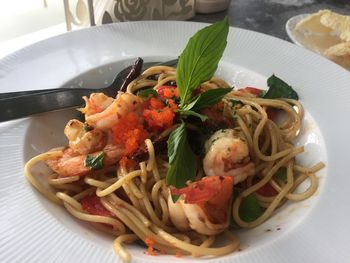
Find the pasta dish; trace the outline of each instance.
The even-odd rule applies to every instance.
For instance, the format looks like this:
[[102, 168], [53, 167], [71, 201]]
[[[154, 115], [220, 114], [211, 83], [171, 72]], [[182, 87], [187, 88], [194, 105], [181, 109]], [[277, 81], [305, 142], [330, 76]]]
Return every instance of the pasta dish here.
[[[199, 31], [192, 37], [179, 59], [177, 67], [157, 65], [147, 69], [118, 91], [116, 97], [109, 97], [102, 93], [93, 93], [84, 99], [86, 105], [78, 110], [85, 116], [83, 120], [71, 119], [63, 129], [68, 141], [68, 146], [52, 149], [29, 160], [25, 166], [25, 174], [30, 183], [49, 200], [64, 207], [72, 216], [91, 223], [97, 228], [116, 237], [112, 247], [126, 263], [132, 259], [123, 243], [136, 242], [147, 247], [149, 255], [166, 254], [200, 257], [225, 255], [239, 249], [239, 241], [234, 233], [236, 228], [253, 228], [263, 223], [288, 201], [293, 202], [302, 201], [313, 195], [318, 185], [315, 173], [323, 167], [324, 163], [318, 163], [311, 167], [303, 167], [296, 162], [296, 156], [304, 151], [304, 147], [296, 147], [293, 142], [300, 130], [304, 111], [297, 94], [287, 83], [273, 75], [266, 81], [270, 89], [266, 91], [253, 87], [233, 88], [223, 80], [213, 76], [225, 47], [228, 25], [226, 19]], [[45, 184], [32, 174], [32, 166], [43, 161], [53, 172], [45, 176]], [[309, 182], [308, 188], [301, 193], [295, 189], [305, 181]]]

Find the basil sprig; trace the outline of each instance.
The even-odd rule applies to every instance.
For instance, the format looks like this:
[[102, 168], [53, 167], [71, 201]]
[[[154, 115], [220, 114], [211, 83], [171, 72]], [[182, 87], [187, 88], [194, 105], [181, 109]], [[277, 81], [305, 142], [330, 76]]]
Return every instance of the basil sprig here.
[[227, 37], [229, 29], [228, 19], [226, 18], [222, 21], [206, 27], [196, 33], [189, 41], [186, 47], [180, 56], [176, 73], [177, 85], [180, 96], [180, 107], [178, 111], [182, 120], [181, 125], [174, 129], [170, 135], [168, 141], [168, 154], [170, 167], [167, 172], [166, 181], [167, 185], [171, 185], [177, 188], [184, 187], [188, 180], [194, 180], [197, 172], [197, 164], [196, 157], [191, 148], [188, 142], [185, 120], [187, 116], [194, 116], [200, 118], [203, 122], [208, 118], [197, 111], [203, 108], [212, 106], [219, 102], [231, 89], [220, 88], [207, 91], [193, 97], [193, 91], [202, 83], [210, 79], [214, 74], [217, 68], [219, 61], [222, 56], [227, 43]]
[[194, 36], [191, 37], [187, 45], [179, 58], [176, 74], [177, 86], [178, 87], [182, 105], [186, 104], [191, 99], [193, 90], [197, 88], [202, 83], [210, 79], [217, 69], [218, 63], [222, 56], [227, 43], [227, 37], [229, 29], [228, 21], [227, 17], [222, 21], [206, 27], [197, 32]]

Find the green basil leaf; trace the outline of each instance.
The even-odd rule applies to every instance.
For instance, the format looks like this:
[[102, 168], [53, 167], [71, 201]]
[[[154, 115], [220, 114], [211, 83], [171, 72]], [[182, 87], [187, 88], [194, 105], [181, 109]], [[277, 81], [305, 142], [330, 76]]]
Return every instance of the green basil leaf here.
[[244, 198], [240, 206], [239, 210], [240, 218], [246, 222], [251, 222], [255, 220], [261, 216], [263, 212], [263, 210], [260, 206], [255, 196], [251, 194], [251, 195], [248, 196]]
[[168, 170], [166, 177], [166, 182], [168, 186], [171, 185], [177, 188], [181, 188], [185, 186], [188, 180], [194, 180], [196, 176], [197, 164], [196, 157], [191, 148], [188, 142], [186, 128], [184, 122], [180, 126], [173, 130], [169, 137], [168, 142], [168, 154], [170, 167]]
[[172, 199], [173, 202], [176, 203], [176, 201], [181, 197], [178, 195], [171, 195]]
[[103, 161], [105, 157], [105, 152], [101, 152], [99, 155], [95, 156], [89, 156], [88, 154], [85, 160], [85, 165], [86, 167], [90, 167], [94, 170], [100, 169], [103, 168]]
[[218, 22], [212, 25], [206, 27], [197, 32], [194, 36], [192, 36], [179, 58], [176, 74], [177, 84], [179, 91], [182, 105], [186, 104], [192, 95], [192, 91], [198, 87], [202, 83], [210, 79], [216, 71], [219, 61], [222, 56], [227, 43], [226, 41], [229, 29], [227, 16], [223, 21]]
[[210, 107], [216, 104], [221, 101], [224, 96], [228, 93], [232, 91], [232, 89], [230, 88], [218, 88], [216, 89], [212, 89], [204, 92], [198, 95], [192, 99], [190, 103], [184, 106], [184, 109], [189, 110], [197, 111], [203, 108]]
[[281, 169], [280, 167], [274, 176], [274, 178], [275, 178], [282, 181], [282, 182], [287, 183], [287, 169], [285, 167], [281, 167]]
[[183, 139], [184, 133], [186, 133], [185, 127], [185, 123], [182, 122], [181, 124], [170, 133], [169, 138], [167, 142], [168, 148], [168, 153], [169, 163], [173, 163], [173, 162], [175, 158], [182, 139]]
[[154, 97], [158, 96], [158, 95], [157, 91], [152, 88], [147, 88], [149, 89], [139, 90], [141, 91], [137, 92], [137, 96], [141, 97], [142, 98], [147, 98], [151, 96], [155, 96]]
[[[229, 224], [230, 228], [237, 230], [241, 228], [235, 221], [233, 217], [231, 215], [229, 218]], [[243, 190], [239, 187], [234, 186], [236, 187], [233, 188], [232, 195], [233, 200], [235, 200]]]
[[196, 96], [192, 99], [191, 100], [188, 104], [182, 105], [181, 106], [183, 107], [180, 107], [184, 110], [188, 110], [192, 109], [199, 99], [199, 96], [198, 95]]
[[258, 97], [263, 98], [264, 98], [265, 94], [266, 96], [267, 91], [265, 90], [261, 90], [258, 96]]
[[191, 110], [184, 110], [180, 109], [178, 112], [182, 115], [189, 116], [194, 116], [200, 118], [202, 122], [203, 122], [209, 118], [205, 115], [203, 115]]
[[239, 100], [231, 99], [230, 101], [232, 105], [232, 107], [241, 106], [244, 104]]
[[264, 98], [272, 99], [283, 98], [288, 98], [297, 100], [299, 99], [298, 94], [294, 91], [292, 87], [285, 82], [274, 75], [273, 75], [267, 80], [267, 84], [269, 87], [269, 89], [263, 97]]

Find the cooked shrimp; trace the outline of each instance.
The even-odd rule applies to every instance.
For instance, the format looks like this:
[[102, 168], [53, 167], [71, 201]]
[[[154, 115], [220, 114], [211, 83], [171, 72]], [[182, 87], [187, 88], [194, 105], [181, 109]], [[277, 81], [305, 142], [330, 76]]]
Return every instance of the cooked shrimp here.
[[170, 194], [168, 196], [168, 206], [171, 222], [175, 225], [178, 230], [183, 231], [187, 231], [191, 229], [190, 227], [188, 218], [187, 218], [183, 208], [184, 202], [181, 198], [174, 203]]
[[[46, 164], [55, 172], [61, 177], [76, 176], [82, 176], [88, 174], [92, 171], [92, 167], [86, 166], [85, 160], [88, 155], [93, 157], [97, 156], [103, 152], [101, 151], [96, 152], [89, 154], [80, 154], [74, 151], [70, 148], [68, 148], [63, 151], [63, 156], [55, 157], [46, 161]], [[108, 145], [104, 147], [103, 151], [105, 154], [103, 161], [103, 166], [106, 167], [110, 166], [114, 164], [120, 160], [123, 154], [124, 150], [122, 147], [114, 145]]]
[[233, 183], [233, 177], [229, 176], [214, 176], [202, 178], [200, 181], [195, 182], [184, 188], [180, 189], [172, 189], [170, 193], [177, 195], [181, 195], [175, 204], [172, 199], [170, 194], [168, 198], [168, 203], [170, 218], [172, 222], [179, 230], [183, 231], [194, 230], [199, 233], [206, 235], [212, 235], [217, 234], [223, 231], [228, 227], [229, 221], [228, 213], [230, 201], [232, 197]]
[[114, 100], [112, 97], [107, 96], [103, 93], [94, 93], [90, 94], [89, 98], [85, 96], [83, 98], [86, 104], [84, 108], [80, 108], [79, 110], [87, 116], [89, 116], [96, 113], [101, 112], [106, 109], [109, 105], [111, 105]]
[[102, 150], [105, 146], [107, 142], [107, 135], [103, 132], [96, 128], [93, 128], [75, 119], [71, 119], [65, 127], [64, 132], [69, 141], [69, 147], [76, 152], [82, 154], [86, 154]]
[[206, 154], [203, 160], [203, 167], [204, 171], [207, 176], [233, 176], [235, 184], [245, 180], [249, 176], [254, 175], [255, 171], [255, 167], [254, 163], [250, 161], [248, 145], [240, 133], [232, 129], [224, 129], [216, 131], [205, 144]]
[[102, 111], [92, 115], [86, 116], [86, 122], [90, 125], [104, 131], [109, 129], [113, 127], [118, 121], [122, 117], [126, 115], [131, 112], [140, 113], [142, 103], [142, 99], [134, 94], [128, 93], [119, 92], [116, 99], [105, 109]]

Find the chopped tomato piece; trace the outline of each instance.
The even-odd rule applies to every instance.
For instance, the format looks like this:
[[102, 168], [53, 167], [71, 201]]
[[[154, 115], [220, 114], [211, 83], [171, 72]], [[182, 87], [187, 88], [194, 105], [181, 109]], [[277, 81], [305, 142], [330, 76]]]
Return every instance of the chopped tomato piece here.
[[262, 90], [257, 88], [251, 87], [247, 87], [243, 89], [240, 89], [240, 91], [243, 91], [251, 94], [257, 97], [259, 96]]
[[272, 108], [268, 108], [266, 112], [267, 112], [267, 115], [269, 119], [273, 121], [276, 120], [277, 115], [278, 113], [278, 109]]
[[205, 177], [199, 181], [192, 183], [188, 186], [180, 189], [172, 188], [170, 193], [177, 195], [184, 195], [184, 199], [186, 203], [191, 203], [191, 204], [217, 199], [229, 199], [231, 196], [233, 188], [233, 177], [229, 176], [212, 176], [208, 177]]
[[258, 193], [263, 196], [268, 197], [274, 196], [278, 194], [278, 193], [273, 187], [270, 183], [268, 183], [266, 184], [257, 191], [257, 193]]
[[186, 203], [191, 204], [196, 204], [203, 209], [204, 213], [208, 216], [209, 220], [214, 223], [222, 223], [227, 221], [228, 208], [232, 195], [234, 181], [232, 176], [212, 176], [203, 178], [199, 181], [192, 183], [188, 186], [180, 189], [171, 188], [171, 193], [174, 195], [182, 195]]
[[111, 217], [113, 216], [111, 212], [106, 209], [102, 204], [99, 197], [98, 198], [95, 194], [91, 194], [91, 195], [86, 196], [80, 200], [81, 205], [83, 210], [93, 215], [95, 215]]

